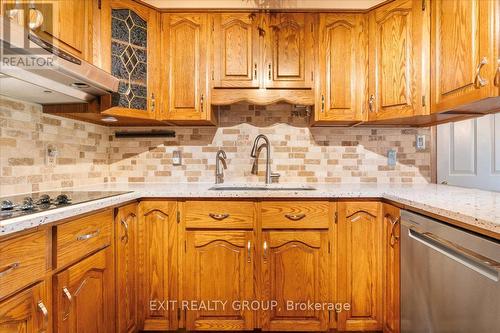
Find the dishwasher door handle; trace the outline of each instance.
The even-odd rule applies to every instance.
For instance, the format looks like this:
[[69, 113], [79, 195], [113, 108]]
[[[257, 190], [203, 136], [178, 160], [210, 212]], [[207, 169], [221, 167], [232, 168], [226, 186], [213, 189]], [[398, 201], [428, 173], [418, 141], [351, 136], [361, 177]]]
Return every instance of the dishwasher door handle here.
[[466, 266], [493, 281], [498, 282], [499, 280], [500, 264], [494, 260], [484, 256], [450, 241], [444, 239], [432, 233], [418, 231], [413, 226], [408, 229], [409, 237], [445, 255], [451, 259], [461, 264]]

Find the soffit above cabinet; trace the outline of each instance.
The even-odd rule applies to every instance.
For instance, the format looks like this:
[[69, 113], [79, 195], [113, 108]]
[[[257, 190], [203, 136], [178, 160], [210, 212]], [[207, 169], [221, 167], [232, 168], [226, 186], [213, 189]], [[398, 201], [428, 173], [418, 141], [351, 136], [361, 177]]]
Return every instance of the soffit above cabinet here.
[[142, 2], [162, 10], [183, 10], [187, 9], [224, 10], [247, 10], [258, 9], [281, 10], [313, 10], [336, 11], [348, 10], [365, 11], [388, 1], [386, 0], [332, 0], [328, 1], [322, 0], [186, 0], [182, 1], [176, 0], [142, 0]]

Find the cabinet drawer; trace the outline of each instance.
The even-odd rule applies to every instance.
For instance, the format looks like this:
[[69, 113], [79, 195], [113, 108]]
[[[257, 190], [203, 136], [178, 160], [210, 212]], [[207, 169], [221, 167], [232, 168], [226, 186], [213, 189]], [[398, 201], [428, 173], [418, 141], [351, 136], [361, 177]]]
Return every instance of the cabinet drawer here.
[[277, 201], [268, 201], [262, 203], [261, 207], [262, 228], [269, 229], [279, 228], [294, 229], [312, 228], [315, 229], [328, 228], [333, 214], [330, 203], [327, 201], [318, 202], [304, 201], [281, 202]]
[[79, 259], [88, 254], [94, 251], [107, 246], [111, 244], [111, 231], [113, 220], [113, 212], [110, 210], [82, 218], [63, 224], [57, 226], [56, 237], [56, 264], [58, 268]]
[[6, 241], [0, 242], [0, 299], [5, 296], [32, 283], [38, 279], [42, 279], [48, 268], [49, 260], [48, 254], [49, 242], [47, 232], [43, 230]]
[[187, 201], [185, 204], [185, 220], [187, 228], [219, 228], [242, 229], [249, 229], [253, 228], [255, 212], [255, 207], [253, 202], [243, 201]]

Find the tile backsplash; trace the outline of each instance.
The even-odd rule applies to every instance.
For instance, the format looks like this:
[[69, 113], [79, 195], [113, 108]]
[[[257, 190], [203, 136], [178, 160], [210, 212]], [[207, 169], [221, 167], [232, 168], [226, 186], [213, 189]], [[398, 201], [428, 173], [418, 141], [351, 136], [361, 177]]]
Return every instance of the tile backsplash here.
[[[238, 104], [218, 109], [219, 127], [169, 127], [177, 133], [175, 138], [116, 139], [113, 135], [115, 129], [43, 114], [39, 105], [0, 98], [0, 195], [106, 182], [214, 182], [215, 154], [218, 149], [224, 149], [227, 154], [228, 169], [224, 171], [226, 182], [264, 181], [265, 151], [262, 151], [259, 167], [259, 177], [250, 174], [252, 162], [250, 151], [254, 138], [259, 134], [266, 134], [271, 142], [272, 170], [281, 174], [280, 182], [377, 183], [425, 183], [430, 181], [430, 150], [417, 151], [415, 147], [415, 134], [425, 134], [428, 140], [431, 132], [428, 128], [417, 129], [403, 128], [310, 128], [305, 117], [292, 116], [292, 106], [285, 104], [277, 104], [265, 107], [243, 104]], [[55, 147], [58, 153], [56, 166], [46, 166], [45, 153], [48, 146]], [[398, 162], [395, 166], [387, 166], [387, 153], [390, 148], [396, 150]], [[182, 151], [182, 166], [172, 166], [172, 154], [174, 150]]]

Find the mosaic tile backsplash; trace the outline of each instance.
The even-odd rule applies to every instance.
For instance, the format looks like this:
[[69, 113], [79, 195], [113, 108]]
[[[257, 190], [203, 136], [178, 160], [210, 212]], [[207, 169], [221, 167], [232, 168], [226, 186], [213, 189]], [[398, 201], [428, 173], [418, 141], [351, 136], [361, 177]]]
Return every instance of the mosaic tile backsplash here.
[[[86, 184], [109, 182], [214, 182], [215, 154], [218, 149], [226, 150], [228, 168], [225, 172], [226, 183], [264, 181], [264, 151], [262, 151], [258, 177], [251, 174], [252, 159], [250, 153], [254, 138], [259, 134], [266, 134], [271, 142], [272, 171], [282, 174], [279, 182], [374, 183], [426, 183], [430, 181], [430, 150], [419, 151], [415, 150], [415, 134], [425, 134], [430, 137], [430, 129], [322, 128], [309, 128], [307, 118], [292, 116], [291, 105], [277, 104], [265, 107], [241, 104], [215, 109], [219, 114], [219, 127], [168, 127], [176, 132], [176, 138], [115, 139], [113, 135], [115, 129], [42, 114], [40, 106], [3, 98], [0, 101], [0, 195], [75, 186]], [[58, 153], [56, 166], [47, 166], [44, 155], [48, 145], [56, 146]], [[398, 163], [392, 167], [387, 165], [387, 152], [390, 148], [397, 151]], [[172, 154], [174, 150], [181, 150], [183, 159], [180, 166], [172, 166]]]

